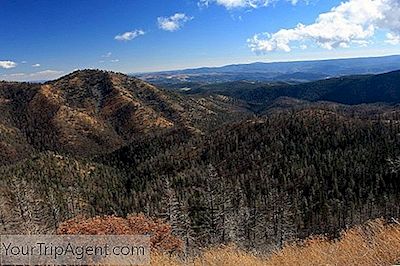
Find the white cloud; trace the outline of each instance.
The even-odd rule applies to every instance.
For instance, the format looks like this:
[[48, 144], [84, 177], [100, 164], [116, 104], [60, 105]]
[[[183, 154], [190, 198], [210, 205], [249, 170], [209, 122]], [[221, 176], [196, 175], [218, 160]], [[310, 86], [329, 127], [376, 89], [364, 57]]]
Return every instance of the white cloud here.
[[25, 73], [14, 73], [10, 74], [6, 74], [2, 76], [17, 77], [22, 77], [26, 75]]
[[373, 44], [373, 41], [367, 40], [354, 40], [351, 42], [359, 46], [360, 47], [366, 47], [371, 44]]
[[[230, 10], [238, 8], [254, 8], [265, 7], [275, 2], [280, 1], [278, 0], [200, 0], [199, 2], [199, 6], [208, 6], [211, 4], [216, 4], [222, 6]], [[295, 5], [302, 0], [284, 0], [288, 2], [289, 2], [293, 5]], [[310, 1], [308, 0], [303, 0], [306, 4]]]
[[0, 61], [0, 68], [8, 69], [15, 68], [17, 65], [18, 64], [12, 61]]
[[298, 47], [302, 50], [305, 50], [309, 47], [307, 45], [303, 44], [302, 44]]
[[193, 17], [190, 17], [185, 14], [181, 13], [176, 13], [175, 15], [168, 17], [160, 17], [157, 19], [158, 23], [160, 29], [162, 29], [166, 31], [172, 31], [170, 32], [176, 31], [182, 28], [186, 22], [187, 22], [193, 19]]
[[321, 47], [328, 49], [333, 49], [339, 47], [348, 47], [352, 44], [367, 45], [378, 29], [392, 32], [388, 37], [388, 41], [394, 43], [396, 42], [395, 34], [400, 32], [400, 0], [348, 0], [347, 2], [343, 2], [338, 6], [333, 8], [327, 13], [320, 14], [314, 23], [309, 25], [299, 24], [294, 28], [290, 29], [282, 29], [272, 34], [268, 33], [257, 34], [248, 40], [249, 47], [255, 52], [260, 53], [280, 50], [288, 52], [291, 51], [293, 42], [299, 42], [301, 43], [309, 41], [314, 42]]
[[400, 44], [400, 36], [399, 34], [391, 33], [387, 33], [385, 42], [392, 45], [396, 45]]
[[32, 67], [40, 67], [42, 65], [38, 64], [33, 64]]
[[31, 78], [44, 79], [48, 79], [57, 78], [64, 73], [63, 71], [49, 70], [46, 70], [38, 72], [29, 74], [29, 75]]
[[112, 59], [108, 60], [100, 60], [99, 63], [116, 63], [120, 61], [119, 59]]
[[64, 74], [64, 72], [63, 71], [49, 70], [45, 70], [43, 71], [31, 73], [18, 73], [6, 74], [2, 75], [0, 79], [12, 81], [40, 81], [51, 80], [59, 78], [60, 76]]
[[100, 57], [104, 58], [108, 58], [112, 56], [112, 53], [110, 52], [108, 52]]
[[200, 5], [204, 5], [207, 6], [211, 4], [212, 3], [223, 6], [228, 9], [241, 8], [247, 7], [252, 8], [257, 8], [261, 6], [266, 6], [270, 4], [274, 0], [200, 0]]
[[145, 34], [146, 33], [142, 30], [133, 30], [135, 31], [131, 31], [120, 34], [114, 37], [116, 38], [113, 39], [120, 41], [129, 41], [134, 39]]

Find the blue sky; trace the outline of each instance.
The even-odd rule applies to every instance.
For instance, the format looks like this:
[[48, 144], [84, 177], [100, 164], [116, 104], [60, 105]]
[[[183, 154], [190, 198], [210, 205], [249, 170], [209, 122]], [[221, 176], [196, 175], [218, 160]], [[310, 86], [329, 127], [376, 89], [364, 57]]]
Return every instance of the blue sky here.
[[400, 54], [400, 0], [349, 0], [345, 1], [329, 0], [129, 0], [0, 0], [0, 75], [0, 79], [13, 80], [38, 80], [54, 78], [77, 69], [96, 68], [128, 73], [176, 69], [206, 66], [217, 66], [236, 63], [262, 62], [374, 56], [393, 54]]

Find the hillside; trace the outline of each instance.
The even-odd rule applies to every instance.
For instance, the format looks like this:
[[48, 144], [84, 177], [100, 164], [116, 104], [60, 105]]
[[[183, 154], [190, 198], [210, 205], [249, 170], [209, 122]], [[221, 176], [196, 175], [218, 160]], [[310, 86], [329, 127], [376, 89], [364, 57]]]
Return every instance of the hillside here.
[[79, 159], [72, 156], [46, 152], [16, 164], [0, 167], [0, 179], [2, 183], [0, 212], [2, 224], [0, 228], [1, 232], [46, 232], [55, 230], [57, 224], [78, 215], [91, 216], [102, 214], [124, 216], [130, 213], [143, 212], [150, 216], [166, 219], [171, 225], [174, 233], [183, 238], [190, 248], [232, 242], [244, 248], [268, 250], [281, 246], [288, 241], [318, 233], [335, 235], [342, 229], [376, 217], [398, 217], [400, 210], [398, 205], [399, 191], [398, 173], [391, 170], [389, 160], [400, 155], [398, 115], [392, 114], [391, 121], [362, 118], [319, 107], [308, 107], [295, 113], [283, 111], [267, 117], [224, 126], [205, 135], [199, 135], [176, 129], [135, 139], [127, 146], [94, 159]]
[[16, 83], [0, 82], [0, 160], [0, 164], [9, 163], [13, 162], [22, 158], [33, 151], [33, 147], [29, 142], [27, 137], [21, 129], [27, 124], [27, 103], [31, 100], [38, 90], [39, 86], [25, 83]]
[[196, 133], [201, 133], [205, 128], [221, 122], [221, 116], [225, 119], [236, 119], [236, 115], [245, 111], [244, 107], [230, 103], [228, 98], [214, 97], [205, 98], [201, 97], [187, 97], [164, 91], [142, 81], [121, 74], [91, 70], [85, 70], [72, 73], [55, 81], [48, 82], [44, 84], [12, 83], [4, 82], [0, 83], [0, 126], [1, 134], [0, 145], [1, 149], [0, 157], [7, 161], [21, 158], [35, 150], [42, 151], [49, 150], [67, 152], [79, 155], [92, 155], [109, 152], [130, 142], [134, 138], [143, 134], [148, 134], [172, 128], [181, 128]]
[[[245, 247], [271, 248], [293, 238], [306, 236], [317, 233], [335, 233], [346, 225], [356, 224], [367, 219], [382, 216], [397, 216], [400, 211], [396, 205], [398, 198], [398, 182], [388, 166], [388, 159], [396, 157], [399, 151], [398, 128], [396, 123], [375, 122], [368, 119], [351, 118], [347, 115], [319, 109], [305, 109], [295, 114], [283, 113], [263, 119], [232, 125], [199, 139], [179, 140], [179, 135], [175, 136], [174, 145], [161, 145], [153, 139], [150, 147], [144, 144], [131, 146], [106, 157], [107, 163], [116, 163], [129, 174], [133, 191], [142, 190], [143, 200], [137, 202], [137, 209], [146, 209], [152, 215], [165, 214], [183, 236], [191, 235], [193, 244], [234, 242]], [[154, 151], [147, 156], [137, 155], [140, 150]]]

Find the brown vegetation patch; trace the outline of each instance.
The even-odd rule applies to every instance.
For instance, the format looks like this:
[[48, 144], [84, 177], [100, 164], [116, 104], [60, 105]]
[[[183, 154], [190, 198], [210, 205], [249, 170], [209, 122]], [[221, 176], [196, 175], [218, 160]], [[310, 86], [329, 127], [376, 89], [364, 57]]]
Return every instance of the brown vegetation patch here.
[[97, 217], [88, 219], [76, 218], [62, 223], [57, 230], [57, 234], [68, 235], [150, 235], [151, 246], [152, 250], [155, 250], [163, 252], [177, 252], [182, 250], [182, 241], [178, 238], [172, 235], [172, 229], [170, 225], [160, 220], [152, 219], [148, 218], [143, 215], [131, 215], [126, 218], [111, 216]]

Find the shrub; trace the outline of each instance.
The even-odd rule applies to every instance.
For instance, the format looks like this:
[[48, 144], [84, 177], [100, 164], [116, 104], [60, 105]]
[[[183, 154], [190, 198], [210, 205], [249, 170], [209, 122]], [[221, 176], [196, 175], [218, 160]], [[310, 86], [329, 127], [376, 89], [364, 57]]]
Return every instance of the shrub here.
[[73, 219], [65, 222], [60, 225], [57, 230], [57, 234], [64, 235], [150, 235], [151, 248], [155, 251], [172, 253], [182, 251], [183, 247], [182, 241], [177, 237], [172, 234], [172, 229], [170, 225], [158, 219], [152, 219], [142, 215], [131, 215], [126, 218], [111, 216], [96, 217], [87, 219], [79, 217]]

